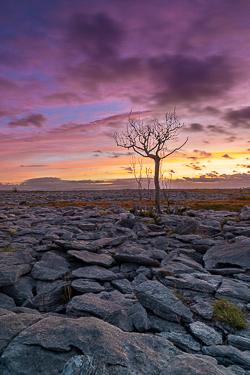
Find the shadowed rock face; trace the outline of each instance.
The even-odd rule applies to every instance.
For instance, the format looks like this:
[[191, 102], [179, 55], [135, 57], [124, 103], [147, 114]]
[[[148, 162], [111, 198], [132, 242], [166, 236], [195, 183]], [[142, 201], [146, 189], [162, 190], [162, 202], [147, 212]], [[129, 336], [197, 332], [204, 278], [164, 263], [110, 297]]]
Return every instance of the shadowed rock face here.
[[118, 372], [120, 367], [127, 368], [127, 375], [131, 372], [146, 374], [160, 372], [168, 361], [179, 353], [172, 343], [159, 337], [148, 335], [132, 333], [126, 333], [115, 327], [96, 318], [83, 318], [75, 319], [55, 317], [51, 317], [43, 319], [22, 332], [16, 337], [5, 351], [2, 357], [3, 362], [7, 367], [11, 374], [19, 374], [24, 373], [28, 375], [51, 374], [57, 374], [61, 372], [64, 366], [70, 357], [74, 356], [77, 351], [89, 355], [95, 355], [101, 358], [108, 368], [112, 366], [113, 370], [116, 366]]
[[[115, 204], [109, 208], [91, 207], [30, 207], [22, 205], [14, 207], [2, 206], [0, 202], [0, 375], [139, 375], [190, 374], [247, 375], [250, 370], [249, 340], [250, 328], [237, 332], [222, 322], [216, 322], [213, 317], [213, 304], [216, 298], [225, 298], [235, 303], [250, 322], [250, 241], [250, 223], [247, 218], [248, 209], [244, 208], [241, 214], [226, 212], [198, 211], [182, 209], [183, 215], [162, 214], [160, 226], [152, 223], [150, 218], [135, 216]], [[65, 197], [77, 200], [78, 192], [65, 192]]]
[[220, 246], [214, 246], [209, 249], [206, 253], [203, 258], [205, 265], [206, 269], [210, 271], [215, 269], [226, 268], [238, 268], [243, 270], [250, 269], [250, 238], [246, 238], [231, 244], [228, 244]]

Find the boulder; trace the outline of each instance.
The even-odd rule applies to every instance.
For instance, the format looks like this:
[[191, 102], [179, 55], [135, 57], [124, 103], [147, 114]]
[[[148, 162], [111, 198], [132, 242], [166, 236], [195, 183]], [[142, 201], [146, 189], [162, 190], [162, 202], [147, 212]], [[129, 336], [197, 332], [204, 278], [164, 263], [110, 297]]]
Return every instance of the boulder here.
[[51, 316], [42, 320], [22, 331], [10, 344], [5, 350], [1, 358], [2, 362], [9, 370], [10, 374], [41, 375], [60, 375], [67, 362], [74, 356], [83, 354], [89, 356], [94, 356], [101, 360], [111, 374], [127, 375], [134, 374], [146, 375], [159, 373], [166, 368], [166, 364], [176, 355], [179, 354], [179, 350], [175, 348], [173, 344], [163, 338], [147, 334], [127, 333], [107, 323], [95, 318], [82, 318], [74, 319]]
[[13, 285], [19, 278], [21, 276], [28, 273], [31, 269], [34, 262], [35, 264], [35, 259], [32, 257], [31, 252], [26, 250], [11, 252], [6, 252], [0, 253], [0, 287], [3, 286]]
[[175, 356], [167, 365], [166, 369], [161, 372], [160, 375], [181, 375], [185, 374], [190, 375], [212, 375], [210, 374], [219, 375], [235, 375], [231, 372], [230, 372], [225, 368], [218, 366], [217, 361], [214, 361], [211, 357], [191, 354], [183, 354]]
[[31, 274], [34, 279], [42, 280], [43, 281], [53, 281], [63, 277], [64, 276], [68, 273], [69, 269], [69, 263], [62, 257], [52, 252], [46, 252], [43, 256], [41, 261], [35, 263], [33, 268]]
[[166, 320], [175, 321], [179, 321], [181, 320], [188, 323], [192, 322], [192, 314], [188, 308], [172, 293], [172, 291], [157, 281], [147, 281], [135, 287], [134, 291], [137, 298], [141, 305], [148, 309], [152, 311], [158, 316]]
[[194, 336], [200, 340], [206, 345], [208, 346], [213, 345], [222, 344], [222, 335], [216, 331], [211, 327], [201, 322], [197, 321], [195, 322], [190, 324], [190, 330], [193, 335]]
[[203, 258], [205, 264], [205, 268], [210, 271], [214, 269], [225, 268], [229, 268], [250, 269], [250, 238], [245, 238], [230, 244], [222, 245], [217, 245], [210, 248], [206, 253]]

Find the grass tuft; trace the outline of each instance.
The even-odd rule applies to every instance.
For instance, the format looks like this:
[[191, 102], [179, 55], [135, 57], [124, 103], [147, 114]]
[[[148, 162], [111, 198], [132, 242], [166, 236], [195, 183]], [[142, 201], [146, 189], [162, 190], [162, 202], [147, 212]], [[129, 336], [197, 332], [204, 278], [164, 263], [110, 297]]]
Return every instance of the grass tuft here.
[[225, 323], [229, 326], [235, 330], [240, 330], [248, 328], [248, 326], [246, 318], [242, 310], [233, 303], [230, 303], [227, 299], [223, 298], [219, 298], [213, 305], [214, 309], [214, 318], [219, 321]]

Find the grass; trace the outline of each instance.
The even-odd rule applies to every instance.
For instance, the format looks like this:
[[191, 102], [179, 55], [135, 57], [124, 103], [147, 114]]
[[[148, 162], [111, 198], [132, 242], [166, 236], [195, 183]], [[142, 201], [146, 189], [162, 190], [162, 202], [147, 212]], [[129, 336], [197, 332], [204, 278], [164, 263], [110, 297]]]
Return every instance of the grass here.
[[[250, 198], [249, 191], [245, 191], [241, 189], [184, 189], [183, 191], [200, 193], [204, 193], [208, 199], [201, 200], [197, 201], [184, 201], [172, 202], [172, 206], [188, 206], [195, 210], [204, 209], [208, 210], [211, 209], [215, 211], [219, 211], [223, 210], [239, 212], [245, 204], [250, 206]], [[127, 209], [128, 210], [132, 209], [134, 206], [139, 204], [139, 199], [132, 199], [129, 201], [119, 200], [111, 202], [102, 200], [100, 201], [79, 201], [75, 202], [67, 201], [60, 202], [56, 201], [47, 203], [33, 203], [28, 206], [32, 207], [36, 206], [61, 207], [63, 208], [68, 206], [83, 207], [89, 205], [101, 207], [108, 209], [113, 203]], [[226, 199], [210, 199], [208, 198], [218, 193], [222, 194], [226, 194], [235, 195], [230, 198]], [[149, 207], [154, 205], [154, 199], [150, 202], [147, 200], [142, 200], [140, 205]], [[167, 200], [161, 198], [161, 205], [166, 205], [168, 204]], [[179, 190], [171, 190], [174, 192]]]
[[214, 319], [215, 319], [223, 323], [225, 323], [229, 326], [234, 330], [240, 330], [248, 328], [248, 326], [246, 318], [242, 310], [233, 303], [230, 303], [227, 299], [223, 298], [219, 298], [213, 305], [214, 309]]
[[250, 196], [241, 196], [237, 197], [233, 197], [228, 199], [220, 200], [214, 200], [194, 201], [190, 201], [182, 202], [183, 205], [188, 206], [195, 210], [203, 209], [207, 210], [211, 209], [215, 211], [220, 211], [224, 210], [234, 212], [238, 212], [242, 209], [244, 205], [246, 205], [250, 206]]
[[15, 247], [13, 248], [8, 245], [6, 245], [2, 248], [1, 252], [16, 252], [17, 251], [17, 247]]

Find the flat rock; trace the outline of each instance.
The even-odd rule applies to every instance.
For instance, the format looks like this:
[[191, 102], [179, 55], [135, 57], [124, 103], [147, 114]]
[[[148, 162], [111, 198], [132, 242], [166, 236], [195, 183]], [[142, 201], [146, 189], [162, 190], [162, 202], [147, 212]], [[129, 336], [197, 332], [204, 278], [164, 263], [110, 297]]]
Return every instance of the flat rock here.
[[148, 266], [156, 267], [160, 265], [159, 261], [150, 257], [150, 255], [146, 250], [138, 248], [139, 247], [131, 247], [129, 248], [120, 248], [116, 249], [114, 254], [113, 257], [117, 262], [129, 262], [138, 264]]
[[0, 287], [3, 286], [13, 285], [18, 279], [21, 276], [28, 273], [30, 271], [35, 260], [32, 256], [30, 251], [24, 250], [21, 251], [0, 253]]
[[138, 300], [144, 307], [149, 309], [159, 316], [166, 320], [175, 321], [183, 320], [185, 322], [192, 322], [192, 314], [188, 308], [176, 297], [173, 294], [170, 289], [169, 289], [160, 283], [156, 281], [147, 281], [137, 286], [134, 291], [136, 296]]
[[192, 354], [183, 354], [175, 356], [172, 360], [171, 359], [164, 370], [159, 375], [181, 375], [185, 374], [190, 375], [235, 375], [231, 372], [230, 372], [225, 368], [218, 366], [217, 361], [213, 361], [211, 357]]
[[250, 370], [250, 353], [246, 351], [244, 352], [230, 345], [212, 345], [214, 346], [209, 346], [203, 347], [203, 353], [210, 356], [214, 357], [221, 364], [226, 366], [233, 365], [239, 365], [242, 367], [246, 370]]
[[205, 268], [210, 271], [214, 269], [225, 268], [233, 268], [250, 269], [250, 238], [246, 238], [241, 240], [234, 243], [229, 244], [220, 246], [221, 245], [214, 246], [209, 249], [206, 253], [203, 258], [205, 264]]
[[69, 269], [69, 263], [62, 257], [56, 254], [51, 252], [46, 252], [43, 256], [41, 261], [35, 263], [32, 269], [31, 274], [34, 279], [36, 279], [46, 281], [53, 281], [60, 278], [68, 273]]
[[169, 332], [163, 332], [158, 334], [160, 335], [160, 336], [165, 338], [173, 343], [174, 345], [188, 353], [196, 353], [200, 351], [201, 350], [201, 346], [199, 342], [193, 338], [190, 334], [186, 333], [182, 333], [176, 332], [173, 333]]
[[2, 362], [9, 370], [10, 374], [41, 375], [48, 374], [52, 375], [61, 374], [65, 365], [72, 357], [76, 355], [76, 347], [79, 355], [80, 353], [92, 356], [97, 355], [102, 360], [103, 364], [112, 370], [111, 374], [119, 374], [123, 375], [136, 374], [146, 375], [159, 373], [165, 368], [167, 363], [179, 352], [169, 341], [160, 337], [135, 333], [127, 333], [107, 323], [95, 318], [82, 318], [74, 319], [59, 317], [48, 317], [38, 322], [20, 333], [5, 350], [2, 356]]
[[87, 251], [81, 250], [83, 251], [69, 250], [67, 253], [72, 256], [82, 261], [87, 264], [96, 265], [105, 267], [109, 267], [113, 265], [114, 261], [114, 259], [110, 256], [106, 254], [103, 254], [91, 253]]
[[223, 278], [222, 284], [221, 285], [217, 291], [215, 296], [217, 297], [215, 298], [229, 298], [233, 300], [235, 299], [242, 300], [248, 302], [250, 302], [250, 289], [249, 287], [238, 282], [230, 279]]
[[0, 316], [1, 335], [0, 336], [0, 354], [1, 354], [11, 341], [13, 339], [22, 331], [31, 325], [36, 323], [37, 322], [42, 319], [42, 316], [38, 316], [34, 314], [16, 314], [12, 313], [14, 314], [8, 314]]
[[92, 281], [88, 281], [84, 279], [75, 279], [77, 280], [73, 280], [71, 284], [72, 288], [84, 294], [85, 293], [98, 293], [105, 290], [106, 289], [97, 282]]
[[98, 280], [104, 281], [108, 281], [117, 279], [117, 275], [111, 271], [105, 268], [97, 266], [85, 266], [87, 267], [79, 268], [71, 273], [73, 274], [72, 275], [77, 278], [93, 279]]
[[211, 327], [202, 322], [197, 321], [195, 322], [190, 324], [190, 330], [193, 335], [194, 336], [202, 341], [206, 346], [222, 344], [222, 335], [220, 334]]

